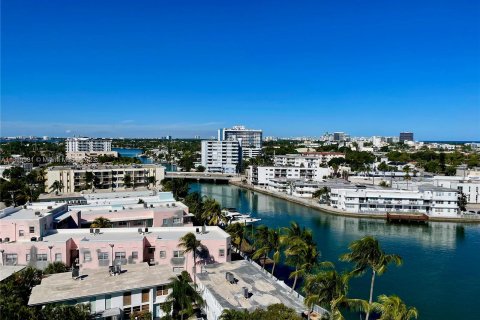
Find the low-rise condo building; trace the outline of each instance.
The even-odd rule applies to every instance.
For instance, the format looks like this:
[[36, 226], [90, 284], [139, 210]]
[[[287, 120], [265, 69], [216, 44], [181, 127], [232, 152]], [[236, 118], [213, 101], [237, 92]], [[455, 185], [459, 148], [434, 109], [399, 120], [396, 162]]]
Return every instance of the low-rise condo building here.
[[108, 139], [98, 139], [82, 137], [75, 137], [71, 138], [67, 138], [65, 147], [66, 155], [67, 159], [75, 161], [85, 161], [86, 159], [93, 158], [100, 156], [113, 156], [117, 157], [119, 154], [111, 149], [112, 140]]
[[203, 272], [197, 275], [197, 280], [198, 288], [206, 303], [205, 310], [208, 320], [216, 320], [220, 319], [223, 310], [236, 310], [241, 311], [245, 310], [252, 311], [259, 308], [265, 309], [272, 304], [283, 304], [288, 307], [294, 309], [299, 315], [303, 315], [307, 309], [304, 304], [302, 299], [287, 286], [283, 282], [277, 281], [246, 260], [240, 260], [232, 262], [220, 264], [214, 264], [206, 266]]
[[265, 186], [267, 186], [271, 179], [279, 179], [283, 178], [288, 179], [321, 181], [330, 175], [332, 172], [330, 168], [316, 167], [309, 168], [307, 167], [289, 167], [285, 166], [281, 167], [271, 166], [249, 166], [246, 171], [247, 181], [251, 184]]
[[294, 154], [278, 155], [274, 157], [274, 166], [283, 166], [302, 167], [309, 168], [328, 167], [328, 163], [331, 159], [336, 158], [345, 158], [345, 154], [338, 152], [307, 152], [300, 154]]
[[432, 186], [419, 186], [418, 191], [408, 190], [401, 190], [360, 186], [356, 186], [337, 188], [331, 188], [330, 196], [331, 206], [338, 209], [348, 212], [357, 213], [415, 213], [426, 214], [433, 217], [455, 217], [459, 214], [458, 201], [458, 190]]
[[52, 304], [86, 304], [90, 306], [90, 312], [95, 319], [129, 319], [132, 313], [140, 311], [150, 311], [154, 320], [165, 315], [161, 307], [170, 292], [169, 285], [175, 274], [167, 265], [150, 266], [146, 263], [128, 265], [113, 272], [107, 269], [81, 269], [77, 275], [70, 272], [53, 274], [42, 279], [41, 284], [34, 287], [29, 299], [29, 306], [42, 306]]
[[165, 178], [165, 167], [153, 164], [133, 165], [102, 165], [90, 164], [92, 165], [74, 166], [67, 166], [51, 167], [46, 170], [46, 183], [47, 189], [50, 189], [56, 181], [60, 182], [61, 189], [59, 191], [62, 193], [71, 193], [90, 188], [99, 189], [112, 189], [110, 190], [140, 187], [153, 187]]
[[191, 273], [200, 268], [194, 268], [193, 254], [184, 254], [183, 248], [179, 247], [180, 238], [191, 231], [201, 243], [202, 247], [197, 254], [197, 266], [218, 262], [226, 262], [231, 260], [230, 235], [218, 227], [182, 227], [154, 228], [114, 228], [68, 229], [50, 229], [40, 237], [9, 239], [0, 243], [0, 249], [4, 265], [28, 265], [43, 269], [51, 262], [60, 261], [71, 267], [77, 261], [80, 268], [94, 269], [114, 265], [129, 265], [147, 262], [151, 265], [167, 265], [175, 272], [187, 271]]
[[466, 178], [459, 176], [434, 176], [433, 179], [434, 185], [441, 187], [456, 189], [465, 195], [468, 203], [473, 204], [480, 204], [480, 177], [466, 177]]

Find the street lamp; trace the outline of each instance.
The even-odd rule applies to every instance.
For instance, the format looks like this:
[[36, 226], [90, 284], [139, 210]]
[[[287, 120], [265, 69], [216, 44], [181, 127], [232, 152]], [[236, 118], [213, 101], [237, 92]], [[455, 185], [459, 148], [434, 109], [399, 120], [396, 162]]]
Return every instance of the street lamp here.
[[53, 263], [52, 258], [52, 252], [51, 252], [53, 247], [55, 246], [51, 245], [49, 247], [48, 245], [50, 260], [50, 262]]
[[109, 244], [111, 248], [111, 256], [112, 254], [111, 258], [112, 260], [110, 261], [112, 261], [111, 265], [113, 268], [114, 264], [114, 259], [113, 252], [114, 244]]

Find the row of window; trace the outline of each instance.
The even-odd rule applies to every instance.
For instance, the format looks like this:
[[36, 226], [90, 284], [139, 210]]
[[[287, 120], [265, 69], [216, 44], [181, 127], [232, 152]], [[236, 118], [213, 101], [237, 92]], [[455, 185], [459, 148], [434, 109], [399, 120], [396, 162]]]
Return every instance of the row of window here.
[[[5, 264], [8, 265], [14, 265], [18, 263], [18, 255], [15, 253], [9, 253], [5, 254]], [[42, 254], [37, 254], [35, 255], [36, 261], [48, 261], [48, 254], [44, 253], [40, 253]], [[60, 253], [55, 253], [55, 261], [63, 261], [62, 258], [62, 254]], [[26, 261], [29, 262], [31, 261], [31, 254], [26, 254]]]
[[[35, 233], [35, 228], [34, 226], [30, 226], [29, 229], [29, 233], [31, 234]], [[21, 237], [25, 236], [25, 234], [24, 230], [21, 230], [21, 228], [18, 232], [19, 237]]]
[[[109, 253], [107, 252], [98, 252], [97, 257], [99, 261], [108, 261], [109, 259]], [[115, 252], [114, 254], [115, 260], [122, 260], [126, 259], [126, 252]], [[84, 262], [88, 262], [92, 261], [91, 251], [84, 251], [83, 254], [83, 260]], [[138, 251], [132, 251], [131, 259], [138, 259]]]

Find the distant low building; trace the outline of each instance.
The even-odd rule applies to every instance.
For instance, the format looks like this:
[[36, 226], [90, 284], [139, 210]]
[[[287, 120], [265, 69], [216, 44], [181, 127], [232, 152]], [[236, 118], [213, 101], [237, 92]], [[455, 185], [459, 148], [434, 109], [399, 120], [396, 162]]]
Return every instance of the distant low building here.
[[88, 159], [92, 159], [101, 156], [111, 156], [118, 157], [118, 153], [116, 151], [112, 151], [111, 147], [112, 141], [109, 139], [98, 139], [82, 137], [74, 137], [72, 138], [67, 138], [66, 143], [65, 149], [66, 153], [66, 158], [73, 161], [84, 161]]
[[425, 185], [419, 186], [417, 191], [380, 188], [360, 186], [356, 186], [337, 188], [332, 188], [330, 194], [331, 206], [338, 209], [348, 212], [357, 213], [413, 213], [426, 214], [433, 217], [455, 217], [459, 214], [458, 201], [458, 191], [453, 189]]
[[[136, 164], [130, 165], [101, 165], [91, 164], [93, 165], [71, 166], [63, 166], [49, 167], [46, 172], [46, 186], [48, 191], [55, 181], [62, 182], [63, 188], [59, 191], [62, 193], [71, 193], [90, 188], [92, 183], [95, 189], [124, 189], [129, 186], [126, 185], [126, 176], [130, 176], [130, 187], [152, 187], [155, 185], [150, 182], [150, 177], [154, 178], [155, 184], [159, 184], [164, 178], [165, 172], [165, 167], [153, 164], [146, 164], [140, 165]], [[94, 174], [94, 181], [87, 181], [88, 173]]]

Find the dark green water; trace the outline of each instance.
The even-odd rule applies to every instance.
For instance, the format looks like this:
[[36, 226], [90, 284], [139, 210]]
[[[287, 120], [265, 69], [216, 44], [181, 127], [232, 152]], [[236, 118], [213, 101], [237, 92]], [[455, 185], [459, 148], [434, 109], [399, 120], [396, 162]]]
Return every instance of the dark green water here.
[[[431, 223], [427, 226], [391, 225], [382, 220], [360, 219], [334, 216], [269, 196], [228, 185], [200, 184], [191, 184], [191, 191], [198, 191], [202, 194], [214, 197], [225, 207], [234, 207], [243, 213], [249, 212], [262, 219], [261, 223], [271, 227], [287, 226], [292, 221], [296, 221], [301, 225], [311, 229], [322, 253], [322, 259], [336, 262], [339, 270], [349, 266], [338, 262], [338, 256], [346, 251], [349, 243], [366, 235], [373, 235], [380, 240], [385, 251], [401, 255], [405, 261], [402, 267], [390, 267], [385, 274], [377, 278], [375, 285], [375, 295], [386, 294], [397, 294], [409, 305], [416, 306], [420, 313], [419, 319], [447, 320], [456, 319], [480, 319], [480, 309], [477, 304], [480, 298], [480, 225], [445, 223]], [[350, 296], [367, 299], [370, 280], [365, 277], [351, 281]], [[285, 267], [280, 270], [284, 277], [289, 273]]]

